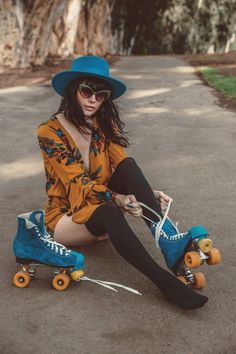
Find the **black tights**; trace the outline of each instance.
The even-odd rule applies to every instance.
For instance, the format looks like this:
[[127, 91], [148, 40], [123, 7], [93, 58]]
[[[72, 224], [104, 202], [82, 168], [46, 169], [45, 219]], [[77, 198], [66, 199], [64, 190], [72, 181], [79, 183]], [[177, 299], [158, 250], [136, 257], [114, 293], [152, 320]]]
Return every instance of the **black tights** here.
[[[192, 309], [202, 306], [208, 299], [207, 297], [200, 295], [185, 285], [170, 273], [162, 268], [152, 259], [143, 246], [130, 227], [120, 208], [113, 202], [103, 204], [97, 208], [85, 225], [90, 232], [96, 236], [106, 233], [109, 234], [112, 244], [121, 256], [128, 262], [138, 269], [152, 281], [156, 284], [167, 300], [176, 304], [182, 308], [187, 309]], [[133, 158], [128, 157], [119, 164], [113, 174], [109, 182], [108, 187], [115, 192], [122, 194], [134, 194], [137, 200], [144, 203], [156, 211], [161, 214], [160, 206], [157, 202], [153, 192], [145, 177]], [[146, 209], [143, 214], [149, 217], [154, 221], [157, 221], [157, 217]], [[149, 221], [144, 219], [149, 227]]]

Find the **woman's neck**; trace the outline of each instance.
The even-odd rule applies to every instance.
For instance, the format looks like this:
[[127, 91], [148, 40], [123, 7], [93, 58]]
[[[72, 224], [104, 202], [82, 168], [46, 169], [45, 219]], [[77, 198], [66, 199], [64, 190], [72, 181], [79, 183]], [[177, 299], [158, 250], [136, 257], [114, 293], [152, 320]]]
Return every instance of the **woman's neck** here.
[[93, 117], [86, 117], [85, 115], [85, 119], [87, 123], [92, 123], [93, 121]]

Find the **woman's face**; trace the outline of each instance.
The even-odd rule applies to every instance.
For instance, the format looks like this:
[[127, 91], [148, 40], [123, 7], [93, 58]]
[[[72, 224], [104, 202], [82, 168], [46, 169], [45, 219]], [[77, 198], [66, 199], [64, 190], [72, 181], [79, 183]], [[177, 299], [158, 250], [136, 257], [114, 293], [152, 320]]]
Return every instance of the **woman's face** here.
[[[111, 92], [106, 86], [103, 85], [105, 84], [98, 81], [84, 80], [83, 81], [79, 86], [78, 90], [77, 91], [77, 98], [85, 116], [85, 117], [89, 117], [95, 114], [102, 104], [109, 96]], [[95, 93], [97, 93], [96, 95], [95, 97]]]
[[108, 87], [107, 84], [98, 79], [90, 78], [88, 78], [81, 81], [77, 90], [77, 99], [82, 109], [85, 116], [86, 117], [90, 117], [94, 115], [105, 101], [111, 96], [111, 91]]
[[102, 103], [97, 101], [94, 94], [90, 97], [88, 98], [84, 98], [80, 93], [78, 89], [77, 94], [77, 98], [82, 108], [83, 112], [86, 117], [89, 117], [95, 114], [96, 112], [100, 107]]

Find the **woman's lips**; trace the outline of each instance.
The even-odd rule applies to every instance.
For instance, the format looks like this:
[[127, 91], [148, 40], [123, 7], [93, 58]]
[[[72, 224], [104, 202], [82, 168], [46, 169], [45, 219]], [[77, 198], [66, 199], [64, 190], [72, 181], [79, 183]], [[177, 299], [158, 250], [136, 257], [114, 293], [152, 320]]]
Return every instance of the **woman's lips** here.
[[84, 106], [86, 110], [90, 110], [90, 111], [94, 110], [94, 107]]

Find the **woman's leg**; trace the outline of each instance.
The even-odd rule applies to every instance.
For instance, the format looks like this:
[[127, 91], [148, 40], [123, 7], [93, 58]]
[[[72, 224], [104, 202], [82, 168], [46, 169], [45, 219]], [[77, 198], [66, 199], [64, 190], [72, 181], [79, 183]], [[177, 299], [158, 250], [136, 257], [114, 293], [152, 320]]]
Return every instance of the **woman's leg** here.
[[[142, 201], [149, 206], [160, 213], [160, 209], [151, 188], [140, 170], [132, 158], [127, 158], [120, 163], [114, 172], [108, 184], [109, 188], [119, 193], [126, 194], [134, 194], [138, 201]], [[101, 241], [108, 238], [105, 231], [101, 233], [99, 237], [94, 237], [87, 229], [84, 225], [75, 223], [72, 220], [71, 216], [69, 217], [65, 214], [59, 219], [54, 232], [54, 239], [58, 242], [66, 246], [82, 246], [87, 245], [95, 241]], [[141, 189], [144, 198], [139, 197], [139, 193], [134, 192], [134, 188], [130, 191], [129, 185], [131, 184], [135, 185], [138, 192]], [[156, 221], [156, 216], [144, 209], [144, 215], [148, 216], [154, 221]], [[131, 175], [126, 180], [125, 174]], [[145, 221], [149, 227], [149, 221], [145, 220]]]
[[96, 237], [88, 231], [84, 224], [78, 224], [73, 222], [71, 216], [64, 214], [59, 220], [56, 225], [54, 232], [54, 236], [53, 237], [55, 241], [64, 245], [68, 247], [79, 247], [87, 245], [95, 241], [101, 241], [110, 237], [105, 232], [98, 237]]
[[109, 203], [103, 204], [97, 208], [85, 225], [92, 234], [99, 235], [102, 233], [108, 232], [113, 245], [120, 255], [128, 262], [139, 270], [158, 286], [160, 290], [167, 299], [184, 309], [193, 309], [204, 305], [208, 298], [195, 292], [181, 282], [171, 274], [163, 269], [152, 259], [133, 232], [119, 207], [115, 203], [111, 202]]
[[[136, 196], [137, 201], [142, 202], [154, 210], [160, 215], [163, 215], [159, 204], [147, 180], [139, 167], [135, 161], [132, 157], [128, 157], [121, 161], [114, 172], [107, 186], [112, 190], [118, 193], [125, 194], [132, 194]], [[143, 215], [156, 222], [158, 221], [158, 217], [154, 214], [148, 210], [143, 208]], [[146, 224], [150, 227], [150, 221], [143, 218]]]

